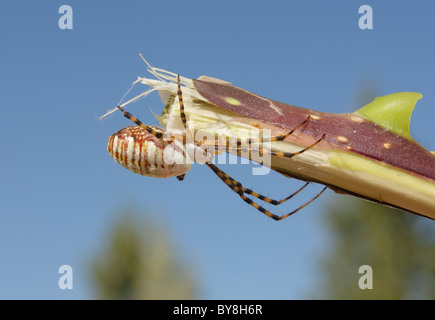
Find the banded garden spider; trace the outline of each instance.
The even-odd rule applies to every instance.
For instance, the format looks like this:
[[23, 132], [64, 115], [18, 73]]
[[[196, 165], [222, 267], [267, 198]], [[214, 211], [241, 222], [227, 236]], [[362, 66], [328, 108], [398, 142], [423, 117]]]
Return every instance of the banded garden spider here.
[[[108, 149], [110, 154], [114, 160], [126, 168], [136, 173], [147, 176], [163, 178], [175, 176], [182, 181], [186, 173], [191, 168], [191, 164], [187, 163], [185, 150], [188, 128], [181, 89], [180, 76], [178, 76], [178, 96], [180, 108], [180, 116], [186, 134], [182, 135], [182, 142], [173, 138], [165, 139], [166, 130], [155, 126], [148, 126], [119, 106], [117, 108], [122, 112], [124, 116], [137, 125], [124, 128], [114, 134], [109, 138]], [[212, 158], [204, 162], [225, 184], [241, 197], [241, 199], [272, 219], [279, 221], [286, 218], [300, 210], [315, 200], [326, 190], [326, 186], [313, 198], [289, 213], [279, 216], [272, 213], [245, 195], [250, 195], [273, 205], [279, 205], [292, 198], [304, 189], [311, 182], [306, 182], [301, 188], [282, 200], [274, 200], [245, 187], [239, 182], [228, 175], [212, 163]], [[282, 141], [309, 121], [312, 117], [308, 116], [305, 120], [286, 134], [266, 138], [237, 140], [235, 149], [239, 156], [243, 145], [268, 142]], [[318, 144], [326, 135], [322, 135], [317, 141], [299, 151], [292, 153], [286, 152], [260, 151], [274, 156], [291, 158], [304, 152]], [[195, 147], [205, 152], [207, 147], [203, 147], [205, 140], [193, 143]], [[182, 161], [173, 161], [169, 164], [164, 161], [168, 154]], [[226, 138], [223, 146], [227, 152], [234, 149]], [[220, 141], [215, 140], [214, 147], [222, 146]]]

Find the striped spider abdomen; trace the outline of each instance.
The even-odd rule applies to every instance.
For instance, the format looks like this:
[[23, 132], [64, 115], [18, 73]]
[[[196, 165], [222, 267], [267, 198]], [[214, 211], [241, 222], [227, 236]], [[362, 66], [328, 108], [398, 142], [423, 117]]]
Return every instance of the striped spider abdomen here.
[[[190, 170], [192, 164], [186, 158], [182, 142], [176, 141], [166, 141], [162, 138], [157, 137], [140, 126], [130, 126], [120, 130], [109, 137], [107, 148], [112, 158], [119, 164], [125, 168], [133, 172], [141, 175], [159, 178], [166, 178], [176, 176], [181, 176]], [[149, 126], [156, 132], [161, 132], [162, 136], [166, 132], [162, 129], [155, 126]]]

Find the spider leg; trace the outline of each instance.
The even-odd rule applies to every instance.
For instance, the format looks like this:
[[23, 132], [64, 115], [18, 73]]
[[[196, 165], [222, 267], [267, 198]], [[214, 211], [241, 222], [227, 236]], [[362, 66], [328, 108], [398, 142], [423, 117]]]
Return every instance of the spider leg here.
[[[287, 197], [279, 201], [271, 199], [260, 194], [256, 192], [251, 189], [242, 187], [240, 183], [241, 188], [244, 193], [249, 194], [257, 198], [266, 202], [274, 205], [278, 205], [281, 204], [295, 196], [311, 183], [307, 182], [304, 185], [295, 192]], [[236, 180], [232, 179], [233, 183], [238, 183]]]
[[164, 132], [155, 130], [154, 128], [143, 123], [137, 118], [132, 115], [128, 112], [123, 109], [122, 107], [118, 106], [117, 107], [124, 115], [127, 118], [139, 126], [146, 130], [151, 134], [155, 136], [155, 137], [159, 139], [163, 138]]
[[293, 152], [272, 151], [263, 149], [259, 149], [255, 148], [256, 149], [248, 148], [243, 148], [243, 146], [234, 147], [227, 144], [223, 146], [225, 147], [227, 152], [234, 151], [236, 151], [237, 156], [241, 156], [243, 150], [249, 153], [249, 157], [251, 158], [252, 152], [255, 151], [259, 152], [262, 154], [269, 154], [272, 156], [274, 156], [286, 158], [291, 158], [295, 156], [299, 155], [312, 148], [322, 141], [325, 138], [326, 134], [323, 134], [320, 138], [310, 145], [296, 152], [291, 153]]
[[178, 90], [177, 92], [179, 101], [180, 109], [180, 116], [184, 127], [187, 132], [187, 125], [186, 116], [184, 110], [184, 105], [181, 88], [180, 76], [178, 74], [177, 78], [178, 86]]
[[[325, 191], [326, 187], [319, 193], [309, 201], [299, 207], [291, 212], [281, 216], [276, 215], [267, 210], [255, 202], [251, 199], [245, 196], [245, 193], [250, 194], [256, 197], [259, 196], [258, 198], [265, 201], [265, 202], [272, 203], [273, 200], [263, 196], [249, 189], [243, 187], [242, 184], [225, 173], [215, 165], [209, 162], [206, 162], [207, 166], [229, 187], [241, 197], [244, 201], [252, 206], [267, 216], [277, 221], [284, 219], [300, 210], [312, 202], [316, 199]], [[308, 185], [308, 183], [288, 197], [280, 201], [275, 201], [279, 204], [289, 199], [297, 194]]]
[[287, 152], [281, 152], [265, 151], [261, 150], [261, 152], [265, 153], [269, 153], [271, 155], [280, 157], [291, 158], [295, 156], [299, 155], [306, 151], [310, 149], [319, 143], [325, 138], [326, 134], [323, 134], [319, 139], [310, 145], [304, 148], [299, 151], [293, 153]]
[[243, 187], [241, 183], [231, 177], [212, 163], [206, 162], [210, 169], [212, 169], [218, 177], [234, 191], [239, 194], [240, 189], [242, 193], [251, 195], [270, 204], [277, 205], [281, 204], [295, 196], [305, 188], [309, 185], [309, 182], [305, 183], [302, 187], [292, 194], [285, 198], [281, 200], [275, 200], [267, 197], [256, 192], [251, 189]]
[[[237, 150], [241, 149], [243, 145], [248, 145], [253, 143], [257, 144], [268, 142], [282, 141], [292, 134], [298, 129], [308, 122], [311, 117], [309, 115], [306, 119], [293, 129], [285, 134], [271, 137], [267, 138], [263, 138], [255, 139], [252, 138], [241, 140], [238, 139], [234, 145], [232, 145], [227, 137], [223, 143], [219, 140], [215, 140], [214, 144], [210, 144], [216, 148], [221, 147], [225, 147], [227, 151], [231, 149], [237, 149]], [[311, 145], [299, 151], [294, 153], [278, 152], [267, 152], [272, 155], [289, 158], [293, 157], [300, 154], [317, 145], [320, 141], [324, 139], [325, 134]], [[199, 141], [198, 146], [200, 146], [208, 140], [204, 140], [200, 142]], [[211, 146], [208, 143], [207, 146]], [[262, 153], [267, 153], [263, 151], [262, 151]], [[241, 155], [238, 153], [239, 157]]]
[[253, 139], [253, 138], [242, 140], [244, 141], [239, 140], [237, 141], [237, 145], [246, 144], [258, 143], [269, 142], [282, 141], [292, 134], [298, 129], [307, 123], [311, 117], [312, 116], [308, 116], [306, 119], [290, 131], [285, 134], [271, 137], [267, 138], [263, 138]]

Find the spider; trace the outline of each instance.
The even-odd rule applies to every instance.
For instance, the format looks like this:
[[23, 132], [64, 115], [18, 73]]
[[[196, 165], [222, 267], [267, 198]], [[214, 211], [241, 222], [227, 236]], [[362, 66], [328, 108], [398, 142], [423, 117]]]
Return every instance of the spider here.
[[[121, 107], [117, 107], [123, 114], [127, 118], [137, 125], [123, 128], [109, 138], [108, 150], [113, 159], [126, 168], [136, 173], [147, 176], [163, 178], [175, 176], [181, 181], [192, 166], [186, 160], [187, 155], [185, 151], [188, 129], [179, 75], [178, 76], [178, 96], [181, 120], [186, 133], [182, 137], [182, 141], [173, 137], [169, 139], [165, 138], [166, 130], [155, 126], [146, 125]], [[226, 185], [241, 197], [241, 199], [267, 216], [277, 221], [284, 219], [297, 212], [315, 200], [326, 190], [326, 186], [313, 198], [289, 213], [280, 216], [272, 213], [245, 195], [250, 195], [273, 205], [279, 205], [292, 198], [304, 189], [311, 182], [306, 182], [301, 188], [282, 200], [274, 200], [245, 187], [220, 169], [208, 158], [205, 163]], [[237, 140], [235, 147], [230, 145], [228, 139], [223, 142], [226, 151], [235, 150], [240, 154], [243, 144], [282, 141], [310, 120], [310, 115], [305, 120], [286, 134], [265, 138]], [[320, 139], [299, 151], [293, 153], [285, 152], [260, 151], [264, 153], [267, 152], [272, 156], [291, 158], [304, 152], [318, 144], [325, 136], [324, 134]], [[206, 151], [203, 145], [206, 140], [194, 143], [194, 147], [202, 151]], [[215, 146], [222, 146], [222, 141], [214, 141]], [[164, 161], [169, 157], [179, 161]]]

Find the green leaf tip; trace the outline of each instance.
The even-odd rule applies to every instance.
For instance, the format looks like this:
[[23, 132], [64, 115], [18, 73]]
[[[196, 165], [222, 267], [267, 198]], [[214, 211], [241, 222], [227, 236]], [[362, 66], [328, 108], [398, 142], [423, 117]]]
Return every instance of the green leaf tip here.
[[410, 140], [413, 140], [409, 130], [411, 115], [417, 101], [423, 97], [420, 93], [412, 92], [400, 92], [376, 98], [370, 103], [355, 112], [354, 113], [379, 125]]

